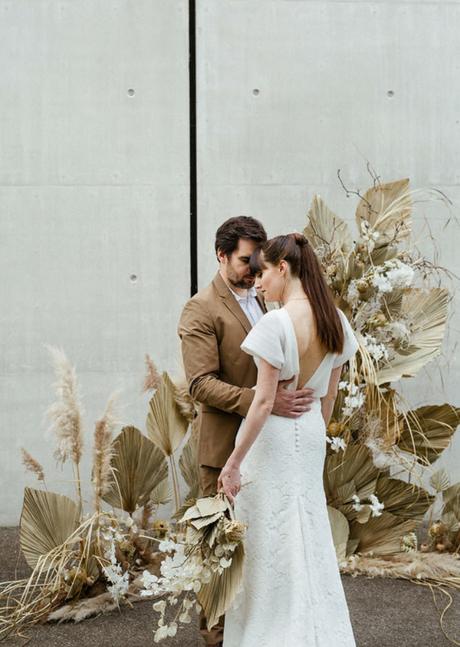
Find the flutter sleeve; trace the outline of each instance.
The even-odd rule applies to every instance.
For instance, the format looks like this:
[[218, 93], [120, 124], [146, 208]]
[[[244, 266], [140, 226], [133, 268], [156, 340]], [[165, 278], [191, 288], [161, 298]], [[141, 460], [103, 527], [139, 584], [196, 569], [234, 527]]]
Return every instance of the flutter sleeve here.
[[336, 355], [333, 365], [333, 369], [339, 367], [353, 357], [359, 348], [359, 344], [351, 326], [345, 314], [339, 309], [337, 309], [341, 319], [344, 333], [344, 344], [342, 353]]
[[263, 359], [277, 369], [282, 369], [285, 363], [285, 334], [277, 310], [272, 310], [265, 314], [261, 318], [250, 331], [240, 346], [243, 351], [253, 356], [257, 364], [259, 359]]

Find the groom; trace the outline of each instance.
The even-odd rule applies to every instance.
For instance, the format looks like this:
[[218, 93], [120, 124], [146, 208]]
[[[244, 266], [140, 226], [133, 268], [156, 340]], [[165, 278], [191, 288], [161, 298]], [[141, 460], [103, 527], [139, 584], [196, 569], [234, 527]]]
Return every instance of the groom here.
[[[178, 327], [186, 376], [192, 397], [201, 404], [198, 422], [199, 441], [198, 456], [202, 497], [216, 494], [219, 473], [233, 450], [235, 438], [242, 419], [246, 416], [254, 395], [252, 387], [256, 384], [257, 372], [253, 358], [240, 349], [240, 345], [250, 330], [266, 311], [264, 301], [257, 295], [254, 285], [255, 278], [250, 271], [249, 260], [252, 253], [268, 239], [262, 223], [250, 217], [240, 216], [231, 218], [222, 224], [216, 232], [215, 250], [220, 269], [209, 286], [201, 290], [185, 304]], [[285, 390], [286, 382], [280, 382], [272, 414], [294, 418], [309, 410], [313, 398], [311, 389], [292, 391]], [[206, 629], [206, 620], [201, 613], [200, 630], [207, 645], [220, 645], [223, 638], [223, 615], [209, 633]]]

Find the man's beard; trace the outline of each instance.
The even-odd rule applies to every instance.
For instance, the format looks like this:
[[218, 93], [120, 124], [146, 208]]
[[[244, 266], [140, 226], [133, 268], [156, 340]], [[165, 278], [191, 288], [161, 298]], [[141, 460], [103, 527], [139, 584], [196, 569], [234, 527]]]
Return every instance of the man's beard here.
[[237, 288], [244, 289], [249, 289], [254, 286], [255, 277], [251, 276], [249, 276], [244, 278], [237, 281], [230, 277], [228, 277], [229, 282], [235, 287]]

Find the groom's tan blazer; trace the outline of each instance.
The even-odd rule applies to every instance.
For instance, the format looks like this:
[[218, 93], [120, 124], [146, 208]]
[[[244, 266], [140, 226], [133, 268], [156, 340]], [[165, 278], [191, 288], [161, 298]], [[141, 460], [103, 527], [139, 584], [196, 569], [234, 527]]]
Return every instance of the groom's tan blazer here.
[[[222, 468], [233, 450], [235, 437], [241, 421], [245, 417], [254, 396], [254, 387], [257, 377], [257, 370], [252, 357], [241, 350], [240, 345], [252, 326], [245, 314], [218, 272], [211, 284], [200, 291], [187, 302], [183, 310], [178, 327], [186, 376], [192, 397], [201, 404], [198, 422], [199, 436], [198, 460], [200, 465]], [[266, 311], [263, 301], [258, 299], [262, 312]]]

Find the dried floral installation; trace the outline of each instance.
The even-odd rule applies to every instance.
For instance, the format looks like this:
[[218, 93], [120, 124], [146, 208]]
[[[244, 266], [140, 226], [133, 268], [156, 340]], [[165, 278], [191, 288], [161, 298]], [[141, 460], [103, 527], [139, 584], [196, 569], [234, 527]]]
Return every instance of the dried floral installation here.
[[[342, 377], [333, 415], [328, 426], [328, 444], [324, 481], [337, 555], [343, 572], [408, 578], [413, 571], [414, 582], [421, 580], [460, 589], [459, 569], [460, 537], [460, 484], [452, 485], [444, 470], [434, 470], [432, 464], [448, 446], [460, 421], [460, 408], [450, 404], [428, 405], [412, 410], [397, 391], [394, 384], [406, 377], [413, 377], [429, 362], [440, 354], [445, 332], [450, 298], [448, 290], [440, 285], [440, 278], [449, 272], [434, 265], [415, 251], [410, 241], [412, 209], [422, 191], [410, 191], [408, 179], [382, 184], [368, 165], [374, 184], [363, 194], [347, 189], [338, 174], [347, 195], [356, 194], [359, 200], [355, 213], [358, 235], [355, 241], [347, 224], [330, 210], [318, 194], [314, 198], [307, 215], [308, 221], [304, 233], [318, 255], [337, 304], [348, 317], [360, 343], [360, 349]], [[425, 530], [421, 522], [441, 494], [443, 503], [439, 518]], [[373, 559], [387, 559], [396, 563], [413, 564], [405, 569], [373, 568]], [[435, 491], [435, 497], [422, 486], [421, 474], [431, 473], [430, 485]], [[408, 482], [390, 477], [392, 467], [408, 475]], [[425, 197], [449, 201], [440, 191], [430, 190]], [[447, 553], [444, 568], [435, 568], [444, 558], [429, 551]], [[418, 551], [416, 532], [426, 535]], [[417, 570], [421, 552], [425, 568]], [[430, 572], [430, 555], [433, 559], [433, 567]]]
[[[448, 446], [460, 420], [460, 409], [449, 404], [427, 405], [411, 411], [393, 384], [417, 372], [440, 353], [448, 314], [449, 292], [435, 280], [443, 271], [413, 251], [410, 243], [412, 207], [419, 192], [410, 190], [408, 179], [382, 184], [373, 173], [373, 186], [362, 195], [352, 190], [359, 198], [356, 214], [358, 237], [355, 241], [346, 223], [333, 213], [318, 195], [313, 198], [304, 232], [319, 257], [338, 306], [347, 314], [361, 344], [357, 355], [345, 368], [328, 432], [324, 484], [333, 536], [341, 571], [355, 575], [398, 577], [434, 587], [460, 587], [460, 484], [451, 484], [446, 471], [433, 469], [432, 464]], [[154, 632], [155, 642], [176, 634], [180, 623], [191, 622], [190, 609], [204, 610], [210, 628], [229, 607], [239, 590], [244, 559], [244, 527], [235, 517], [225, 496], [200, 498], [195, 420], [197, 409], [184, 383], [172, 381], [167, 373], [161, 374], [148, 354], [143, 390], [151, 394], [145, 434], [133, 426], [124, 426], [115, 438], [117, 425], [113, 395], [95, 426], [93, 445], [93, 511], [84, 513], [79, 463], [83, 452], [83, 414], [76, 372], [61, 349], [49, 348], [55, 369], [57, 401], [47, 410], [56, 443], [55, 456], [60, 463], [71, 461], [76, 488], [75, 499], [46, 490], [44, 470], [38, 460], [22, 449], [23, 464], [45, 489], [26, 488], [20, 524], [20, 546], [32, 573], [27, 579], [0, 583], [0, 640], [23, 631], [40, 620], [77, 621], [137, 600], [154, 597], [153, 609], [159, 614]], [[172, 500], [176, 511], [170, 520], [155, 518], [159, 506]], [[432, 495], [421, 485], [420, 470], [430, 470]], [[406, 470], [408, 482], [390, 476], [392, 467]], [[178, 606], [173, 621], [165, 623], [166, 605]], [[179, 470], [189, 490], [181, 496]], [[422, 522], [428, 511], [430, 521], [425, 532]], [[440, 192], [432, 191], [432, 196], [447, 200]]]

